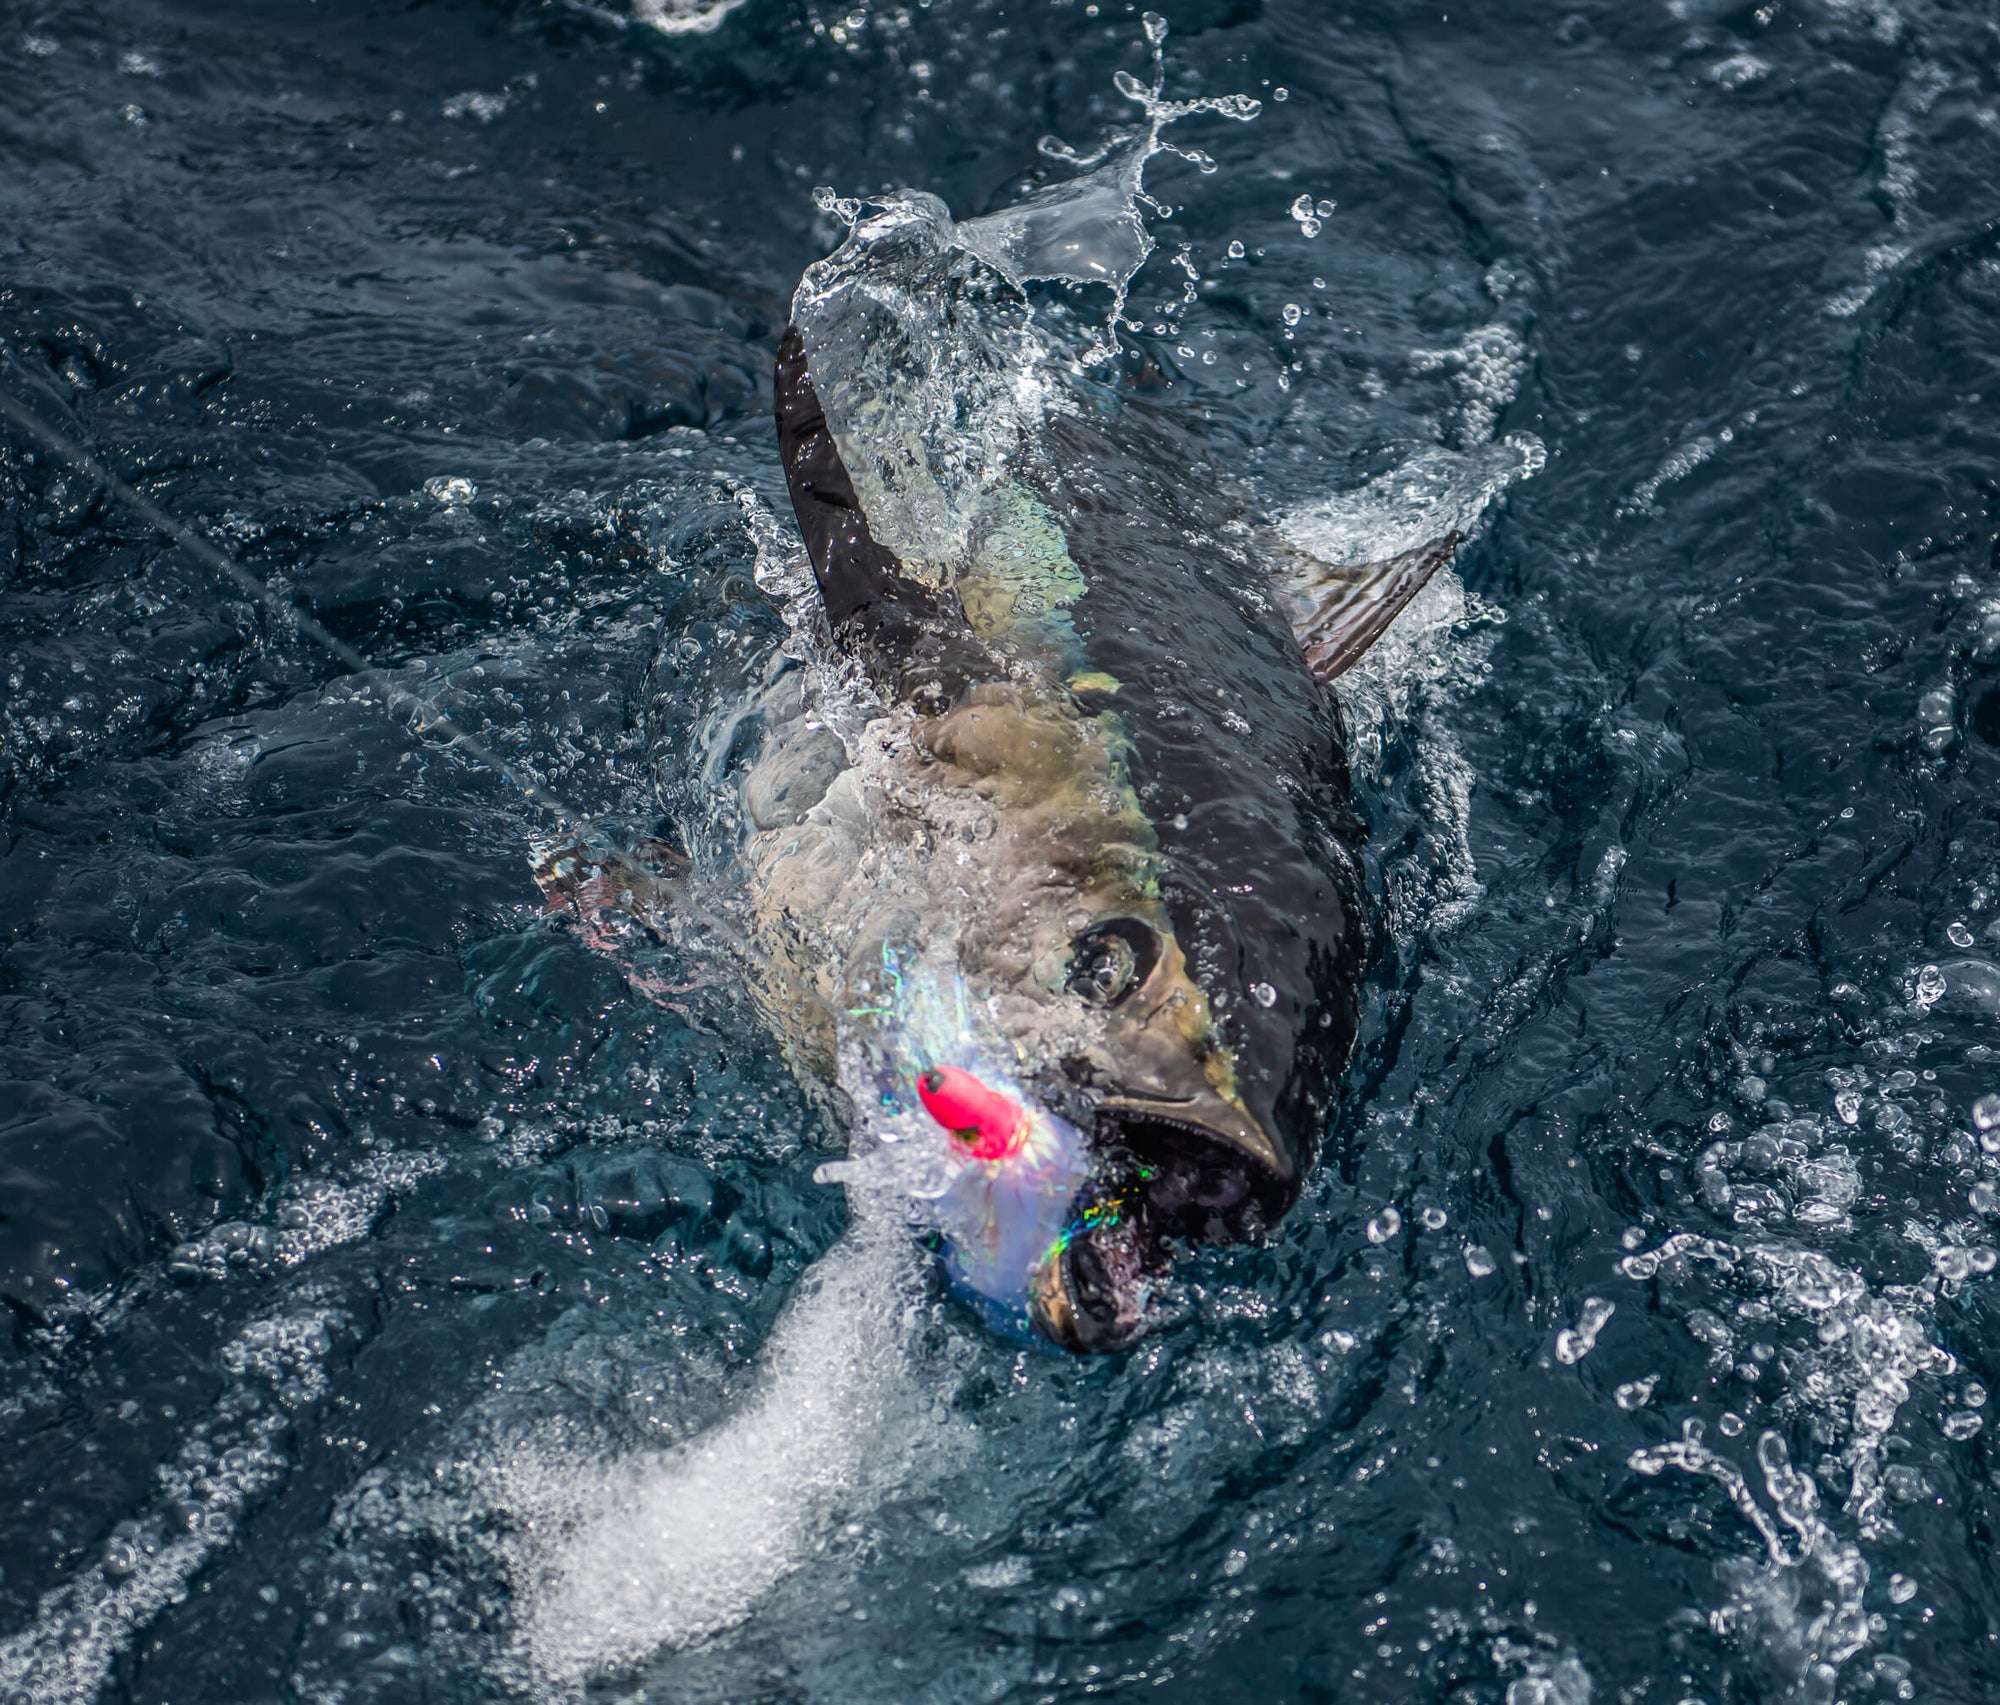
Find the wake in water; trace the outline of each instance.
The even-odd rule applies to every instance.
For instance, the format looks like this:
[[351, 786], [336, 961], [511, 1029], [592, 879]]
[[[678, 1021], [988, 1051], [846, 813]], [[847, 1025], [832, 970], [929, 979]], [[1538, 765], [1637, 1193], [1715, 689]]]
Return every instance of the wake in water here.
[[684, 1646], [741, 1621], [779, 1579], [824, 1550], [830, 1529], [906, 1475], [927, 1414], [909, 1378], [910, 1340], [920, 1318], [916, 1263], [903, 1228], [893, 1216], [877, 1215], [862, 1221], [814, 1267], [763, 1349], [754, 1389], [727, 1417], [675, 1452], [572, 1462], [549, 1457], [528, 1439], [482, 1471], [487, 1497], [522, 1523], [512, 1560], [522, 1604], [519, 1658], [533, 1689], [569, 1697], [595, 1676], [627, 1670], [658, 1649]]

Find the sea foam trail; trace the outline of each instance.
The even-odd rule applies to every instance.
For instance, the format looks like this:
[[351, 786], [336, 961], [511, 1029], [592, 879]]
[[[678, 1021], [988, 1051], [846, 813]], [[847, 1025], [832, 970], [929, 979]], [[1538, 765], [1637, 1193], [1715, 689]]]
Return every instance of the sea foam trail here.
[[550, 1498], [548, 1487], [522, 1488], [549, 1513], [528, 1534], [552, 1524], [567, 1531], [542, 1566], [524, 1627], [529, 1660], [543, 1683], [564, 1692], [740, 1622], [776, 1583], [818, 1551], [836, 1520], [851, 1519], [891, 1477], [915, 1440], [909, 1371], [917, 1302], [914, 1259], [901, 1225], [888, 1216], [861, 1222], [820, 1261], [774, 1331], [757, 1386], [744, 1407], [686, 1446], [663, 1456], [631, 1455], [600, 1463]]

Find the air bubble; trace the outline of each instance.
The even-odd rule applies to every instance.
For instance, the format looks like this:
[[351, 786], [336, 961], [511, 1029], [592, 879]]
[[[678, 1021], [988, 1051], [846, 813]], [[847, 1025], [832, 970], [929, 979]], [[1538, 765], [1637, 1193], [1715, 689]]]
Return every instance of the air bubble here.
[[1485, 1246], [1476, 1244], [1465, 1247], [1463, 1257], [1468, 1273], [1475, 1278], [1489, 1276], [1496, 1271], [1497, 1264], [1492, 1254]]
[[1254, 1001], [1260, 1006], [1269, 1009], [1274, 1007], [1278, 999], [1278, 991], [1270, 983], [1258, 982], [1250, 985], [1249, 992]]
[[1556, 1339], [1555, 1352], [1557, 1359], [1566, 1365], [1575, 1365], [1590, 1354], [1600, 1333], [1615, 1311], [1615, 1305], [1607, 1300], [1593, 1297], [1584, 1299], [1576, 1326], [1559, 1332]]
[[1619, 1406], [1628, 1411], [1643, 1407], [1651, 1401], [1659, 1376], [1653, 1373], [1640, 1380], [1622, 1383], [1615, 1388], [1614, 1397]]
[[1925, 751], [1933, 755], [1940, 755], [1951, 747], [1956, 741], [1954, 690], [1948, 685], [1935, 688], [1923, 695], [1918, 706], [1917, 719], [1920, 731], [1919, 740]]
[[1393, 1205], [1384, 1208], [1366, 1223], [1366, 1235], [1370, 1243], [1380, 1245], [1393, 1239], [1401, 1232], [1402, 1222], [1400, 1213]]

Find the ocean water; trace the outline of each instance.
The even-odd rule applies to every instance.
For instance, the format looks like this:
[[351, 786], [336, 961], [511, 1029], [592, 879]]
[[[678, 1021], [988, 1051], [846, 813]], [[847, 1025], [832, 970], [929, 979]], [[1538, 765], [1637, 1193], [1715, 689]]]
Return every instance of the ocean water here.
[[1146, 174], [1153, 256], [1131, 284], [1123, 349], [1162, 373], [1281, 534], [1329, 550], [1385, 546], [1444, 513], [1475, 524], [1457, 563], [1343, 690], [1385, 941], [1323, 1163], [1277, 1239], [1185, 1265], [1171, 1331], [1090, 1364], [997, 1338], [950, 1298], [909, 1239], [814, 1178], [846, 1139], [788, 1076], [702, 903], [641, 934], [549, 912], [534, 878], [550, 819], [460, 740], [385, 710], [281, 610], [295, 602], [480, 745], [626, 842], [661, 833], [726, 869], [725, 787], [747, 694], [795, 633], [797, 561], [769, 423], [769, 367], [799, 276], [842, 238], [839, 199], [922, 189], [963, 217], [998, 211], [1135, 120], [1116, 78], [1151, 75], [1142, 15], [1120, 3], [612, 0], [599, 4], [22, 3], [0, 14], [0, 389], [276, 589], [274, 611], [8, 421], [0, 429], [0, 1700], [154, 1702], [1244, 1700], [1575, 1705], [1991, 1699], [2000, 1686], [1992, 1428], [2000, 1145], [2000, 33], [1990, 9], [1898, 0], [1453, 6], [1206, 0], [1166, 10], [1165, 96], [1253, 96], [1255, 118], [1188, 117]]

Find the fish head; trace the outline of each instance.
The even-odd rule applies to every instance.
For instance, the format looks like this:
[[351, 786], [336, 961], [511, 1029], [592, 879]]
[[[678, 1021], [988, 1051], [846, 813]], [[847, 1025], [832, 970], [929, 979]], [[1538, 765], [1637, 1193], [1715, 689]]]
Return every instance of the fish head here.
[[1254, 1240], [1284, 1212], [1297, 1190], [1296, 1171], [1287, 1152], [1238, 1093], [1235, 1061], [1167, 916], [1157, 904], [1130, 904], [1095, 918], [1067, 942], [1064, 996], [1100, 1020], [1090, 1044], [1065, 1056], [1038, 1079], [1046, 1098], [1094, 1134], [1098, 1172], [1066, 1235], [1051, 1248], [1033, 1282], [1031, 1315], [1038, 1330], [1073, 1352], [1098, 1353], [1126, 1348], [1152, 1325], [1159, 1290], [1178, 1253], [1196, 1243]]
[[1052, 1118], [1089, 1136], [1094, 1164], [1065, 1230], [1046, 1250], [1032, 1278], [1030, 1318], [1044, 1336], [1073, 1352], [1104, 1352], [1125, 1347], [1149, 1330], [1175, 1257], [1190, 1244], [1252, 1240], [1282, 1215], [1298, 1191], [1296, 1158], [1239, 1090], [1238, 1063], [1160, 891], [1158, 838], [1124, 776], [1115, 719], [1079, 714], [1061, 703], [998, 685], [975, 688], [950, 714], [921, 722], [915, 735], [927, 779], [983, 802], [973, 838], [949, 854], [954, 872], [981, 895], [980, 914], [956, 939], [954, 974], [972, 1003], [1004, 1032], [1015, 1085]]

